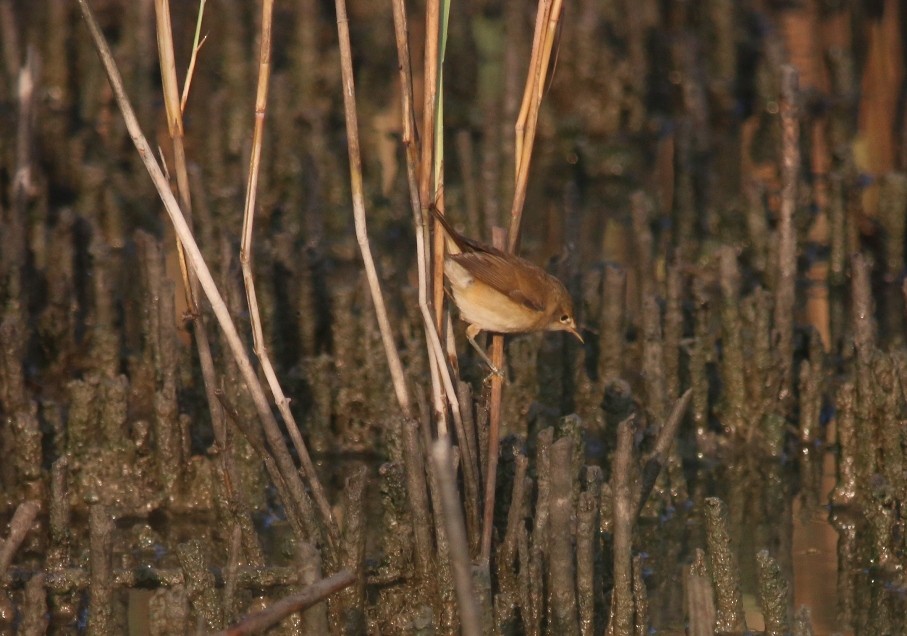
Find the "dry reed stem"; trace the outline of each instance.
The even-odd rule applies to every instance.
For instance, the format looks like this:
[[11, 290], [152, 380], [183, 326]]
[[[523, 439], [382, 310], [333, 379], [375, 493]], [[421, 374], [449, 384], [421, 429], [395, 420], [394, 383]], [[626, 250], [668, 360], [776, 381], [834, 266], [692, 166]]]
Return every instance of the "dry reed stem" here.
[[[493, 527], [496, 481], [499, 456], [502, 406], [503, 378], [497, 374], [492, 374], [491, 379], [489, 409], [488, 454], [486, 460], [484, 504], [480, 553], [481, 562], [486, 568], [490, 562]], [[492, 337], [491, 354], [492, 363], [496, 369], [504, 369], [503, 336], [495, 333]], [[503, 229], [494, 227], [492, 239], [492, 246], [504, 250], [506, 241], [506, 236]]]
[[180, 113], [184, 112], [190, 91], [192, 81], [199, 52], [207, 40], [207, 35], [200, 38], [201, 26], [202, 25], [206, 0], [199, 0], [199, 10], [193, 42], [193, 46], [182, 95], [180, 102]]
[[[169, 0], [155, 0], [156, 25], [164, 101], [167, 114], [168, 130], [173, 143], [174, 157], [174, 168], [181, 207], [191, 224], [192, 213], [191, 190], [184, 143], [183, 105], [179, 100]], [[217, 379], [207, 328], [200, 315], [198, 281], [194, 273], [188, 269], [182, 244], [177, 238], [177, 248], [187, 304], [192, 318], [192, 326], [200, 363], [206, 396], [212, 419], [212, 426], [216, 443], [222, 449], [226, 449], [226, 421], [222, 406], [216, 395]], [[233, 486], [237, 481], [234, 462], [228, 453], [221, 453], [220, 457], [224, 473], [229, 477], [225, 486], [230, 497], [236, 496]]]
[[538, 65], [539, 57], [541, 53], [541, 44], [544, 40], [544, 30], [550, 12], [552, 0], [540, 0], [538, 4], [529, 65], [527, 72], [527, 78], [515, 127], [514, 184], [519, 181], [525, 136], [525, 131], [534, 92], [534, 86]]
[[343, 83], [343, 95], [346, 127], [348, 136], [348, 148], [350, 164], [350, 179], [356, 235], [364, 265], [383, 343], [398, 403], [406, 417], [412, 417], [412, 407], [403, 369], [394, 339], [381, 290], [380, 283], [368, 240], [363, 188], [360, 147], [349, 31], [345, 0], [336, 0], [337, 20]]
[[354, 217], [357, 240], [363, 260], [382, 338], [398, 401], [404, 414], [403, 433], [406, 446], [406, 478], [413, 511], [413, 522], [417, 572], [420, 578], [428, 579], [432, 570], [432, 544], [429, 522], [431, 513], [429, 508], [422, 447], [415, 429], [417, 425], [413, 413], [401, 362], [395, 346], [376, 270], [368, 241], [362, 181], [361, 161], [348, 20], [344, 0], [335, 0], [340, 50], [345, 118], [347, 130]]
[[455, 471], [452, 462], [450, 443], [449, 439], [441, 438], [434, 442], [432, 449], [432, 460], [440, 489], [440, 496], [443, 513], [443, 520], [450, 546], [449, 555], [454, 576], [454, 581], [462, 633], [469, 636], [481, 634], [478, 607], [472, 581], [472, 571], [463, 516], [460, 506], [460, 498], [457, 492]]
[[[404, 4], [394, 1], [395, 31], [402, 88], [404, 140], [407, 150], [407, 169], [417, 237], [417, 261], [419, 265], [419, 302], [425, 325], [432, 383], [433, 402], [437, 418], [439, 436], [448, 437], [446, 415], [438, 380], [442, 382], [460, 442], [461, 459], [467, 496], [477, 498], [480, 480], [478, 462], [473, 445], [464, 427], [461, 406], [453, 383], [450, 364], [456, 361], [456, 347], [449, 347], [449, 355], [445, 356], [439, 336], [443, 319], [443, 266], [445, 245], [442, 231], [435, 232], [433, 249], [429, 255], [424, 249], [429, 237], [426, 221], [427, 201], [438, 207], [440, 213], [444, 213], [443, 190], [443, 174], [440, 169], [435, 173], [435, 166], [443, 165], [436, 157], [435, 131], [439, 129], [438, 120], [438, 80], [429, 83], [429, 75], [438, 76], [440, 63], [437, 39], [440, 21], [439, 7], [436, 2], [429, 2], [426, 17], [429, 39], [426, 45], [425, 69], [425, 131], [421, 146], [422, 156], [421, 184], [416, 185], [413, 91]], [[436, 313], [432, 316], [428, 301], [428, 271], [433, 271], [432, 297]], [[450, 335], [449, 318], [446, 331]]]
[[188, 261], [199, 278], [199, 282], [209, 301], [252, 399], [258, 416], [287, 488], [292, 497], [288, 503], [303, 505], [307, 496], [262, 387], [230, 315], [229, 311], [216, 285], [185, 218], [177, 202], [146, 138], [142, 132], [131, 104], [125, 92], [122, 79], [109, 47], [87, 0], [79, 0], [80, 8], [107, 75], [128, 131], [139, 155], [146, 168], [178, 236], [185, 248]]
[[252, 260], [252, 242], [257, 189], [270, 78], [273, 13], [273, 0], [263, 0], [258, 80], [255, 104], [255, 118], [244, 211], [240, 259], [253, 337], [253, 347], [278, 409], [282, 416], [311, 488], [313, 497], [323, 518], [331, 544], [336, 547], [340, 535], [330, 505], [318, 479], [316, 471], [289, 405], [289, 399], [285, 396], [272, 363], [265, 343], [255, 288]]
[[333, 575], [318, 582], [308, 586], [298, 593], [287, 596], [266, 608], [247, 617], [240, 622], [223, 631], [217, 632], [218, 636], [237, 636], [262, 632], [294, 613], [307, 609], [322, 601], [332, 594], [352, 584], [356, 579], [356, 574], [347, 569], [343, 569]]
[[[440, 213], [444, 214], [444, 201], [438, 199], [436, 178], [441, 175], [434, 175], [435, 156], [435, 137], [438, 95], [439, 53], [440, 0], [428, 0], [426, 4], [424, 61], [423, 62], [423, 123], [420, 149], [419, 192], [422, 206], [435, 205]], [[444, 301], [443, 280], [443, 266], [445, 251], [444, 233], [436, 230], [432, 245], [432, 301], [435, 312], [434, 320], [438, 332], [442, 330], [443, 305]]]
[[[162, 88], [167, 118], [168, 131], [173, 142], [174, 165], [181, 208], [191, 222], [191, 201], [184, 143], [184, 134], [182, 112], [179, 108], [178, 91], [169, 0], [155, 0], [156, 31], [162, 82]], [[184, 291], [188, 307], [193, 316], [198, 315], [198, 304], [191, 281], [182, 243], [177, 238], [177, 250]]]
[[[798, 82], [797, 72], [793, 66], [785, 65], [781, 68], [780, 113], [782, 133], [781, 180], [781, 198], [778, 234], [778, 272], [774, 311], [774, 326], [781, 372], [782, 391], [786, 392], [791, 384], [793, 357], [793, 321], [796, 290], [797, 260], [796, 228], [794, 219], [797, 202], [797, 185], [800, 163], [799, 135]], [[791, 395], [784, 395], [785, 401]]]
[[[526, 197], [533, 145], [536, 133], [539, 110], [544, 91], [550, 59], [562, 7], [562, 0], [541, 0], [537, 20], [543, 20], [544, 25], [541, 30], [538, 39], [534, 38], [532, 59], [536, 65], [530, 67], [524, 97], [524, 104], [529, 101], [528, 114], [525, 122], [518, 121], [516, 131], [517, 146], [516, 163], [516, 180], [509, 232], [509, 252], [515, 252], [519, 243], [521, 219]], [[537, 46], [542, 47], [540, 53], [535, 51]], [[540, 31], [537, 23], [536, 32]], [[542, 5], [547, 5], [543, 10]]]
[[[522, 212], [528, 185], [528, 172], [540, 105], [558, 21], [562, 6], [562, 0], [554, 0], [553, 8], [550, 0], [540, 0], [530, 65], [521, 113], [516, 125], [516, 184], [509, 231], [506, 237], [493, 237], [493, 246], [515, 252], [518, 245]], [[502, 379], [495, 374], [491, 379], [489, 435], [482, 536], [480, 555], [482, 562], [487, 564], [490, 558], [497, 468], [501, 414]], [[492, 364], [499, 369], [504, 367], [503, 336], [495, 333], [492, 337], [491, 356]]]
[[[452, 373], [435, 325], [428, 299], [428, 275], [430, 261], [426, 246], [428, 242], [428, 230], [420, 199], [417, 178], [413, 91], [406, 15], [403, 0], [394, 0], [393, 5], [401, 91], [403, 134], [411, 206], [413, 213], [417, 254], [418, 284], [418, 300], [426, 336], [432, 383], [433, 400], [439, 423], [439, 434], [447, 435], [445, 415], [441, 393], [440, 380], [451, 410], [460, 445], [460, 449], [466, 494], [467, 498], [477, 499], [480, 479], [477, 455], [469, 433], [464, 426], [460, 401], [452, 379]], [[478, 505], [473, 501], [467, 504], [471, 507]]]
[[26, 536], [39, 512], [41, 507], [39, 501], [29, 500], [19, 504], [9, 524], [10, 532], [6, 540], [0, 543], [0, 581], [4, 578], [16, 552]]

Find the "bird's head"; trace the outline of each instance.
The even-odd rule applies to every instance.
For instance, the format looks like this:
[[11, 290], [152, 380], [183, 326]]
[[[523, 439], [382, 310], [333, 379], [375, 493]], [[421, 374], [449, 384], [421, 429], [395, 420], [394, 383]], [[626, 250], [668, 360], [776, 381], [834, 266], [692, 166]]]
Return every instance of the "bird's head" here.
[[572, 301], [566, 290], [563, 290], [563, 294], [559, 294], [558, 302], [555, 305], [551, 320], [547, 326], [547, 330], [554, 331], [566, 331], [572, 334], [582, 343], [584, 342], [577, 328]]

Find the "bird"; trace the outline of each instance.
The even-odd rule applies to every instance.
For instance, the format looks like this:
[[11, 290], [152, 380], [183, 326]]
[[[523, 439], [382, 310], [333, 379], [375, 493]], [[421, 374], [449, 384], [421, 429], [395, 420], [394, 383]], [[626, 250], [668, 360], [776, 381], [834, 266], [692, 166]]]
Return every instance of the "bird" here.
[[466, 338], [496, 375], [502, 375], [474, 339], [482, 331], [499, 334], [515, 334], [545, 331], [565, 331], [573, 335], [582, 343], [583, 339], [577, 328], [572, 299], [561, 281], [538, 266], [522, 258], [460, 234], [434, 206], [429, 206], [432, 214], [446, 235], [447, 254], [444, 261], [444, 272], [449, 284], [449, 289], [463, 321], [467, 323]]

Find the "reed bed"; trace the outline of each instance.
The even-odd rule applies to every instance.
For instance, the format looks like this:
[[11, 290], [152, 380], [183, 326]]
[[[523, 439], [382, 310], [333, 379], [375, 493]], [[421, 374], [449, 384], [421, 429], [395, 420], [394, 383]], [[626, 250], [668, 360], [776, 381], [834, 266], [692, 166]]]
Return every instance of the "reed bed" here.
[[[0, 545], [0, 629], [25, 633], [436, 633], [565, 634], [903, 632], [904, 625], [905, 380], [904, 141], [900, 136], [901, 25], [896, 5], [749, 6], [738, 3], [472, 3], [275, 3], [61, 0], [33, 3], [0, 0], [3, 76], [0, 85], [0, 301], [0, 508], [7, 522]], [[545, 265], [563, 280], [576, 301], [585, 345], [558, 334], [487, 338], [495, 376], [470, 352], [443, 288], [443, 241], [430, 222], [432, 205], [472, 235]], [[837, 534], [831, 553], [835, 603], [830, 612], [812, 611], [797, 542], [815, 519]]]

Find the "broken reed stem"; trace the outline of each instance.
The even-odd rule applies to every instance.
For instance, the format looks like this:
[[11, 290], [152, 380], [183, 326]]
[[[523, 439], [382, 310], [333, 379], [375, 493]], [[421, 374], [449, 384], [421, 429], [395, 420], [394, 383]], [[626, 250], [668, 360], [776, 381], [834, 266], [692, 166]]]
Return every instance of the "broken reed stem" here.
[[307, 609], [322, 601], [332, 594], [352, 584], [357, 579], [356, 574], [347, 569], [343, 569], [333, 575], [318, 582], [308, 586], [299, 592], [285, 597], [267, 608], [249, 616], [240, 622], [223, 631], [217, 632], [218, 636], [238, 636], [262, 632], [294, 613]]
[[652, 450], [642, 470], [639, 489], [635, 494], [637, 498], [635, 509], [635, 518], [639, 517], [663, 467], [668, 462], [668, 454], [692, 399], [692, 389], [687, 389], [684, 393], [675, 403], [665, 424], [661, 427]]
[[16, 552], [27, 534], [40, 510], [40, 502], [33, 500], [22, 502], [17, 508], [9, 523], [10, 529], [9, 537], [0, 544], [0, 581], [4, 578]]
[[[491, 375], [489, 410], [488, 451], [486, 462], [484, 502], [480, 557], [481, 564], [487, 568], [490, 562], [494, 515], [495, 494], [500, 445], [500, 430], [502, 411], [503, 378], [496, 374]], [[497, 369], [504, 369], [503, 336], [495, 333], [492, 337], [491, 357], [492, 363]], [[499, 249], [503, 249], [506, 241], [506, 237], [502, 228], [493, 228], [492, 245]]]
[[358, 582], [340, 595], [335, 605], [336, 613], [341, 614], [340, 622], [348, 633], [361, 633], [365, 631], [366, 621], [365, 555], [366, 549], [366, 533], [367, 523], [364, 502], [365, 491], [368, 481], [368, 470], [364, 464], [357, 464], [344, 482], [343, 493], [344, 520], [343, 525], [342, 565], [354, 573]]
[[716, 605], [716, 615], [715, 630], [719, 632], [742, 633], [747, 630], [743, 608], [742, 594], [739, 581], [739, 568], [735, 554], [731, 547], [728, 523], [728, 513], [726, 504], [720, 498], [710, 497], [705, 500], [704, 513], [706, 524], [708, 555], [715, 593]]
[[277, 407], [280, 412], [300, 460], [303, 470], [309, 481], [314, 499], [324, 520], [330, 544], [336, 549], [339, 538], [339, 531], [328, 501], [318, 479], [315, 468], [273, 366], [265, 343], [255, 287], [252, 259], [252, 242], [258, 178], [259, 173], [270, 79], [272, 26], [273, 22], [273, 0], [264, 0], [262, 7], [262, 17], [258, 83], [256, 93], [253, 137], [244, 210], [240, 258], [253, 336], [253, 346]]
[[766, 636], [783, 636], [790, 633], [790, 624], [789, 611], [790, 603], [789, 585], [782, 572], [778, 561], [771, 556], [768, 551], [763, 549], [756, 554], [758, 587], [759, 587], [760, 604], [763, 614]]
[[576, 594], [574, 561], [575, 555], [573, 525], [575, 518], [573, 495], [574, 465], [573, 459], [574, 447], [573, 437], [567, 435], [554, 442], [551, 447], [551, 485], [549, 502], [549, 566], [548, 573], [549, 595], [548, 611], [549, 627], [554, 633], [575, 634], [579, 632], [578, 607]]
[[713, 636], [715, 620], [714, 594], [708, 572], [704, 550], [697, 548], [694, 553], [693, 563], [684, 568], [684, 601], [688, 636]]
[[613, 522], [613, 574], [614, 584], [611, 601], [610, 620], [608, 632], [614, 636], [631, 636], [633, 632], [634, 605], [632, 586], [632, 529], [634, 521], [633, 496], [631, 489], [631, 474], [633, 470], [633, 439], [634, 415], [619, 423], [617, 430], [617, 445], [612, 472]]
[[782, 132], [781, 183], [781, 197], [778, 233], [778, 272], [775, 293], [774, 316], [774, 327], [781, 373], [780, 387], [786, 398], [789, 393], [793, 360], [793, 322], [796, 288], [797, 263], [796, 246], [796, 231], [794, 220], [796, 209], [797, 183], [800, 160], [798, 108], [798, 77], [796, 68], [784, 64], [781, 68], [780, 115]]
[[89, 508], [90, 575], [88, 633], [105, 634], [113, 633], [113, 602], [114, 588], [113, 573], [112, 534], [115, 527], [107, 506], [96, 503]]
[[[188, 261], [197, 275], [201, 286], [206, 295], [249, 392], [269, 445], [295, 505], [302, 506], [307, 496], [268, 401], [226, 305], [216, 285], [185, 218], [155, 157], [154, 153], [140, 127], [123, 85], [123, 81], [108, 45], [87, 0], [78, 0], [81, 10], [107, 75], [128, 131], [164, 206], [179, 239], [183, 243]], [[312, 489], [320, 489], [317, 479], [313, 474], [310, 478]], [[331, 517], [326, 517], [323, 522], [331, 524]]]
[[465, 525], [456, 484], [456, 477], [451, 455], [450, 439], [440, 438], [434, 442], [432, 449], [432, 460], [439, 485], [444, 524], [449, 543], [449, 556], [454, 576], [454, 582], [462, 633], [469, 636], [482, 634], [477, 603], [472, 583], [472, 568], [466, 534]]

